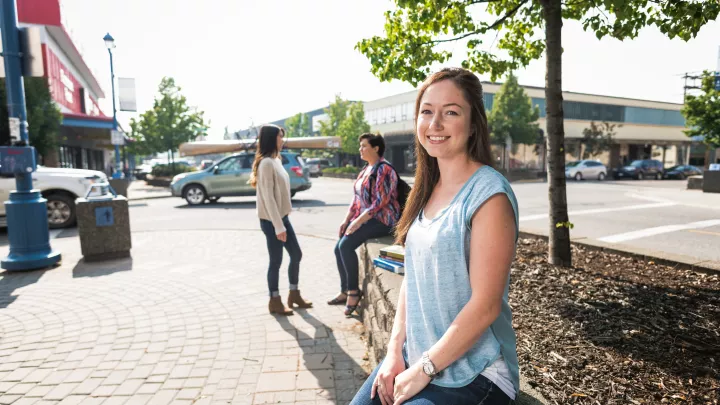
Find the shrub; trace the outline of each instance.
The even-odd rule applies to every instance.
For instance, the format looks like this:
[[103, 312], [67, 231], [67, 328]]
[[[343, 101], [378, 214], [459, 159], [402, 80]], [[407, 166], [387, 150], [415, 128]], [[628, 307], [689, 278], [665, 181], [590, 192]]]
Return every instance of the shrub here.
[[347, 166], [345, 167], [331, 168], [327, 168], [322, 171], [323, 173], [332, 174], [353, 174], [357, 175], [359, 173], [360, 169], [356, 167]]
[[152, 170], [152, 176], [157, 177], [173, 177], [178, 174], [196, 171], [194, 167], [178, 163], [174, 164], [174, 171], [170, 164], [159, 164], [154, 166]]

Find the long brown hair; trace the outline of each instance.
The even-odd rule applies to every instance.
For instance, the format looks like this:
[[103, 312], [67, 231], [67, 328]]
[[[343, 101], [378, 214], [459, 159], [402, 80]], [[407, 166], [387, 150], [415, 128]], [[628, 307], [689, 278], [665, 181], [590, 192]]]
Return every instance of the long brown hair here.
[[[417, 132], [417, 119], [423, 95], [430, 86], [444, 80], [451, 80], [463, 93], [465, 99], [471, 107], [470, 137], [466, 147], [466, 153], [470, 159], [488, 166], [492, 166], [492, 161], [489, 135], [481, 82], [472, 72], [459, 68], [445, 68], [428, 77], [419, 89], [415, 105], [415, 126]], [[404, 245], [411, 225], [427, 203], [440, 178], [440, 172], [436, 158], [430, 156], [418, 140], [417, 133], [415, 133], [415, 155], [417, 160], [414, 184], [410, 192], [402, 215], [395, 229], [396, 243]]]
[[252, 167], [252, 171], [249, 182], [255, 189], [257, 185], [257, 173], [259, 165], [262, 159], [266, 157], [276, 158], [280, 151], [277, 149], [277, 138], [281, 133], [285, 135], [285, 130], [281, 127], [271, 124], [266, 124], [261, 127], [257, 139], [257, 145], [255, 157]]

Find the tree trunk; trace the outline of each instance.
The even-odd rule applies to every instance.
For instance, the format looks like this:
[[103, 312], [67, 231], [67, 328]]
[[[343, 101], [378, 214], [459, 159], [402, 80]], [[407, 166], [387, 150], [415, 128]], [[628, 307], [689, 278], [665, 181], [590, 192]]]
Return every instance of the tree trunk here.
[[566, 267], [571, 265], [570, 230], [567, 210], [566, 183], [565, 179], [564, 120], [562, 88], [562, 44], [561, 40], [562, 30], [562, 7], [561, 0], [541, 0], [545, 22], [546, 48], [546, 115], [548, 140], [547, 144], [549, 196], [549, 263]]

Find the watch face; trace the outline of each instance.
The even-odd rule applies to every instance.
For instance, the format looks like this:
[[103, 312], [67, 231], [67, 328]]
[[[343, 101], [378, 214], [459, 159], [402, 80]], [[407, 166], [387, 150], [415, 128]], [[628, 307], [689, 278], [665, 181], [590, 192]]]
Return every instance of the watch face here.
[[433, 374], [432, 371], [433, 371], [431, 365], [426, 363], [427, 364], [423, 364], [423, 368], [424, 372], [428, 375], [432, 375]]

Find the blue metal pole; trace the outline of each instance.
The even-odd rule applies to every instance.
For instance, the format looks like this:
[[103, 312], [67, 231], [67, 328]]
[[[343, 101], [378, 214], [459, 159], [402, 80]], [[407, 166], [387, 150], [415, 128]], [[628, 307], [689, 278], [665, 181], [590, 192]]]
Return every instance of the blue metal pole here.
[[[114, 69], [112, 49], [108, 48], [110, 59], [111, 77], [112, 99], [113, 107], [113, 129], [116, 130], [118, 129], [116, 109], [115, 84]], [[115, 157], [115, 170], [112, 177], [116, 179], [119, 179], [123, 177], [121, 166], [121, 159], [120, 154], [119, 145], [114, 145]]]
[[18, 34], [15, 0], [3, 0], [0, 4], [0, 28], [2, 39], [7, 92], [8, 114], [10, 119], [20, 119], [20, 137], [19, 148], [8, 148], [4, 150], [14, 149], [11, 154], [27, 157], [30, 161], [26, 164], [29, 171], [15, 173], [16, 179], [16, 190], [10, 193], [10, 200], [5, 202], [10, 246], [9, 255], [1, 261], [1, 267], [8, 270], [32, 270], [51, 266], [59, 262], [61, 256], [59, 252], [54, 252], [50, 246], [46, 201], [32, 185], [32, 171], [36, 169], [34, 148], [29, 146], [29, 141], [21, 67], [21, 58]]

